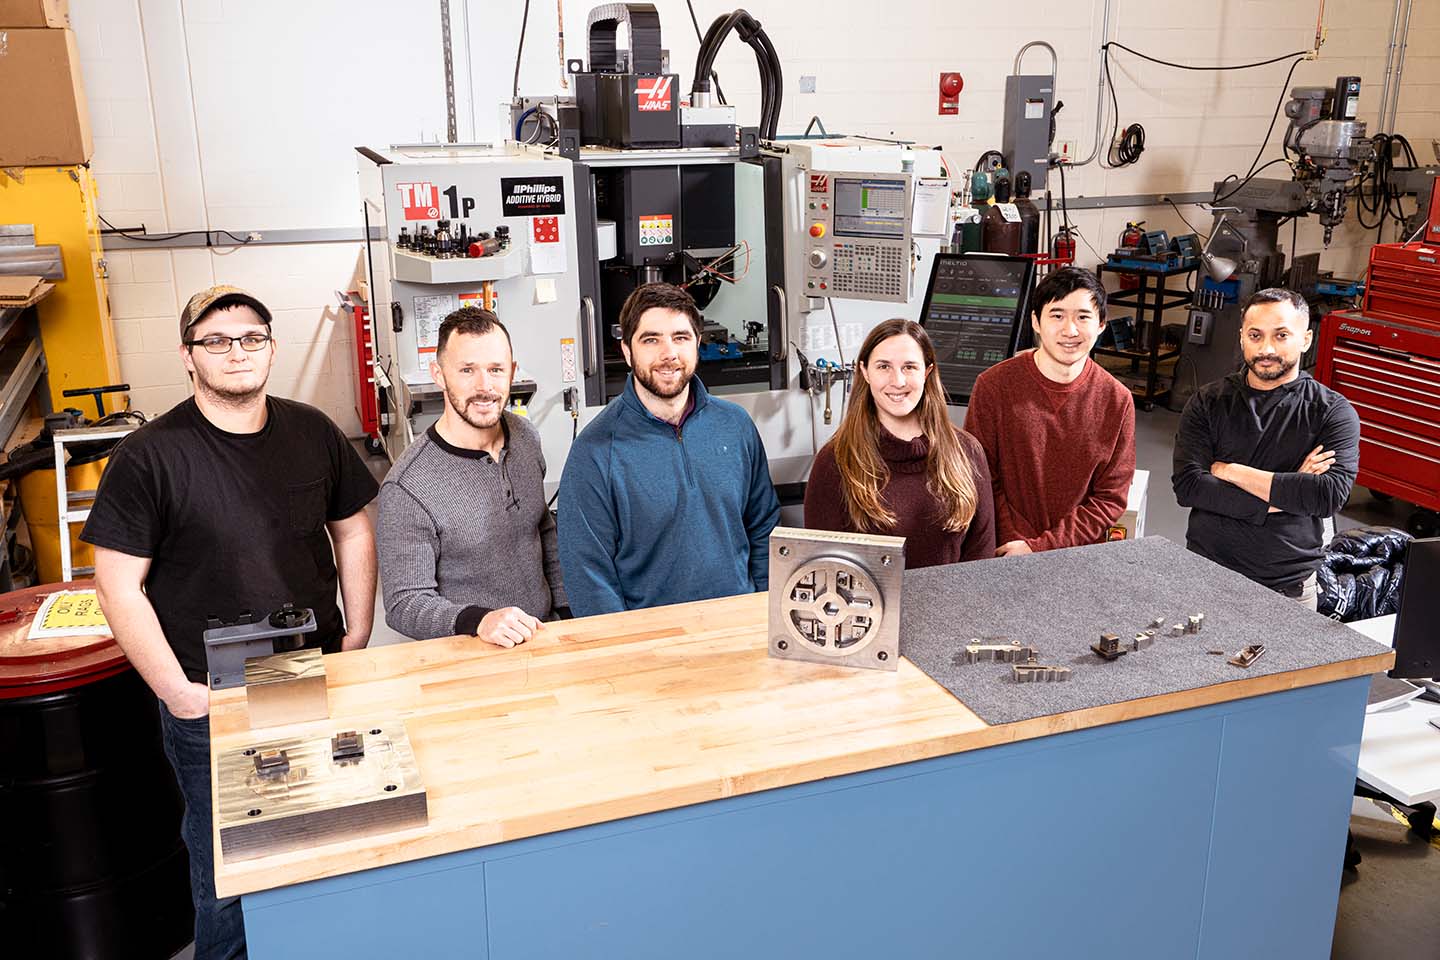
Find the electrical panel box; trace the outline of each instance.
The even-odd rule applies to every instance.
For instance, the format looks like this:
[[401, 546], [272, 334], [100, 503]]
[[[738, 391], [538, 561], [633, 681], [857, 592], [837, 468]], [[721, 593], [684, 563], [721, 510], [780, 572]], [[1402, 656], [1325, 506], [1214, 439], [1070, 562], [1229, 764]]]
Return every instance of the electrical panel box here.
[[574, 75], [577, 103], [580, 110], [583, 143], [625, 148], [646, 147], [677, 147], [681, 145], [680, 114], [677, 74], [646, 75], [634, 73], [582, 73]]
[[813, 172], [809, 175], [805, 214], [809, 221], [804, 240], [810, 247], [806, 255], [805, 292], [808, 296], [901, 302], [909, 300], [910, 286], [912, 181], [908, 173], [884, 174], [861, 172]]
[[1010, 168], [1012, 178], [1022, 170], [1031, 173], [1032, 189], [1037, 193], [1043, 193], [1047, 181], [1052, 112], [1054, 101], [1054, 78], [1049, 75], [1011, 75], [1006, 78], [1002, 136], [1002, 151]]
[[667, 264], [674, 261], [680, 250], [681, 211], [680, 206], [680, 169], [669, 165], [629, 167], [598, 171], [595, 178], [596, 208], [599, 218], [617, 223], [618, 262], [633, 267]]

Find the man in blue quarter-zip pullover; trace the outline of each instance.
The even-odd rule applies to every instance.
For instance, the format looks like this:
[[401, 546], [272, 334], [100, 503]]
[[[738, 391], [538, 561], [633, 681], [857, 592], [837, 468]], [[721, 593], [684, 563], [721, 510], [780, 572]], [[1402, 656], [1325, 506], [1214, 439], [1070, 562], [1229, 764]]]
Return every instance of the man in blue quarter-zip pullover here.
[[758, 432], [743, 408], [713, 396], [695, 376], [702, 318], [689, 293], [671, 284], [654, 283], [636, 288], [620, 311], [622, 350], [632, 371], [623, 394], [608, 405], [579, 435], [567, 459], [559, 493], [559, 555], [572, 613], [583, 616], [754, 592], [768, 588], [768, 537], [778, 520], [779, 506]]

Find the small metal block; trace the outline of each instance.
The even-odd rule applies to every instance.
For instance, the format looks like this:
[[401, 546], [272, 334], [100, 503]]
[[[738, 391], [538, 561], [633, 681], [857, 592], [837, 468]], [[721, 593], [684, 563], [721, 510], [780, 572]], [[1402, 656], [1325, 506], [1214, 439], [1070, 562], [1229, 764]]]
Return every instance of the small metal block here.
[[1176, 623], [1171, 626], [1170, 632], [1171, 636], [1181, 636], [1187, 632], [1185, 625], [1181, 623]]
[[1069, 667], [1054, 665], [1043, 665], [1032, 662], [1028, 662], [1024, 664], [1012, 664], [1012, 677], [1017, 682], [1061, 682], [1070, 680], [1071, 672]]
[[1189, 634], [1198, 634], [1202, 630], [1204, 618], [1204, 614], [1196, 614], [1188, 617], [1185, 629], [1185, 632]]
[[365, 752], [363, 734], [353, 730], [338, 732], [331, 740], [332, 760], [337, 762], [363, 757]]
[[1158, 629], [1163, 627], [1166, 621], [1165, 616], [1157, 616], [1150, 621], [1149, 626], [1151, 628]]
[[1135, 635], [1132, 641], [1131, 649], [1137, 652], [1147, 648], [1153, 644], [1154, 638], [1152, 634], [1144, 632], [1140, 632]]
[[983, 661], [1004, 662], [1014, 663], [1034, 659], [1038, 652], [1033, 646], [1023, 645], [1018, 640], [1012, 641], [999, 640], [992, 642], [987, 642], [977, 639], [973, 639], [965, 648], [966, 663], [972, 664]]
[[283, 779], [289, 772], [290, 766], [288, 751], [282, 749], [276, 750], [261, 750], [254, 754], [253, 760], [255, 772], [258, 776], [267, 780]]
[[1099, 656], [1106, 660], [1114, 660], [1128, 652], [1122, 645], [1118, 635], [1106, 633], [1101, 635], [1100, 640], [1096, 643], [1091, 645], [1091, 649]]
[[1233, 656], [1226, 662], [1239, 667], [1247, 668], [1264, 654], [1266, 648], [1261, 644], [1252, 644], [1245, 647]]

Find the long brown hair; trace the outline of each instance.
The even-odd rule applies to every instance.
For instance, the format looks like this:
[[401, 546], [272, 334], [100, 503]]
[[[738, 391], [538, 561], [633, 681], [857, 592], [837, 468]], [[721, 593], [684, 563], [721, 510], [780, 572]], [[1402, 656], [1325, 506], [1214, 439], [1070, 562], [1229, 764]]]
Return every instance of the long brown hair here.
[[[928, 491], [940, 501], [945, 518], [943, 528], [954, 533], [966, 528], [975, 515], [977, 496], [972, 469], [947, 412], [946, 394], [940, 380], [933, 344], [926, 331], [914, 321], [896, 318], [879, 323], [866, 338], [856, 360], [856, 371], [867, 365], [873, 350], [882, 342], [896, 335], [908, 335], [920, 345], [926, 368], [924, 387], [917, 409], [923, 434], [929, 441], [926, 465]], [[841, 480], [842, 496], [851, 522], [858, 531], [879, 531], [895, 527], [898, 518], [882, 503], [881, 492], [890, 479], [890, 469], [880, 454], [878, 438], [880, 427], [876, 405], [866, 376], [863, 389], [857, 375], [846, 414], [831, 443]]]

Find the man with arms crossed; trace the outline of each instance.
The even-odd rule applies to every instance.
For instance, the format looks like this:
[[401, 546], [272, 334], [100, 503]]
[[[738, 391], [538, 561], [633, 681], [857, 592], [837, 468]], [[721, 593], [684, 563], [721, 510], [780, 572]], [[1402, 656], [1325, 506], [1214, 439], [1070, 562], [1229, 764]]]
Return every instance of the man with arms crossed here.
[[1134, 403], [1129, 391], [1088, 356], [1106, 322], [1106, 292], [1094, 274], [1080, 268], [1063, 268], [1048, 275], [1034, 288], [1032, 324], [1037, 345], [991, 368], [977, 377], [964, 426], [985, 449], [992, 482], [999, 557], [1100, 542], [1125, 509], [1134, 472]]
[[779, 506], [758, 432], [743, 408], [710, 395], [696, 374], [701, 313], [686, 290], [654, 282], [635, 289], [619, 313], [623, 352], [632, 372], [624, 391], [581, 432], [566, 461], [559, 497], [560, 557], [572, 610], [581, 616], [753, 592], [768, 587], [768, 536], [778, 520]]
[[[181, 832], [190, 856], [196, 960], [230, 960], [247, 955], [239, 899], [216, 900], [214, 888], [207, 670], [202, 634], [211, 615], [232, 621], [244, 610], [262, 617], [287, 602], [314, 609], [318, 630], [309, 636], [327, 652], [364, 648], [371, 632], [376, 574], [373, 532], [364, 508], [375, 496], [377, 483], [337, 426], [314, 407], [265, 394], [276, 350], [269, 310], [258, 300], [235, 287], [217, 286], [194, 295], [182, 313], [180, 357], [193, 381], [195, 395], [123, 440], [105, 470], [82, 539], [95, 545], [95, 581], [100, 602], [116, 640], [160, 701], [164, 747], [186, 803]], [[336, 605], [337, 580], [344, 604], [344, 619]]]
[[561, 581], [554, 520], [545, 502], [543, 483], [546, 467], [537, 430], [529, 421], [505, 409], [516, 368], [508, 332], [491, 311], [467, 306], [449, 315], [441, 324], [430, 375], [445, 395], [442, 417], [407, 449], [387, 475], [380, 494], [378, 538], [387, 624], [397, 631], [416, 640], [465, 633], [504, 648], [529, 640], [542, 621], [567, 608]]
[[1351, 403], [1298, 368], [1300, 359], [1311, 343], [1308, 303], [1298, 294], [1278, 287], [1255, 292], [1243, 307], [1241, 328], [1243, 369], [1201, 388], [1186, 404], [1175, 441], [1172, 483], [1180, 506], [1192, 507], [1187, 532], [1188, 548], [1314, 609], [1317, 605], [1315, 572], [1323, 556], [1323, 524], [1345, 504], [1358, 469], [1359, 419]]

